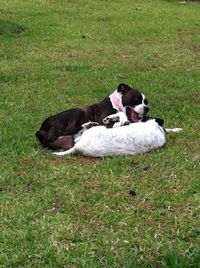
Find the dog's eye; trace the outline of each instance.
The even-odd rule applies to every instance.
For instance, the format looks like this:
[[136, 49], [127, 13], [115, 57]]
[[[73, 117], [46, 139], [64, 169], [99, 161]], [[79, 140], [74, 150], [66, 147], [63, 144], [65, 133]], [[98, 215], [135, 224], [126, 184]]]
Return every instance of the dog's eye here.
[[145, 98], [144, 103], [146, 106], [148, 103], [148, 102]]

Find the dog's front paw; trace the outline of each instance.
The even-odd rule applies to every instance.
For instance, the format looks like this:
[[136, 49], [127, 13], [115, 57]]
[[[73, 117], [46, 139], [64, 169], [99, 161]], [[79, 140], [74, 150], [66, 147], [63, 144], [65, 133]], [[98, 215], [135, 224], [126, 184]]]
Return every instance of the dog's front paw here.
[[103, 123], [106, 125], [111, 125], [115, 123], [120, 121], [120, 120], [119, 116], [115, 116], [111, 115], [113, 116], [108, 116], [103, 119]]
[[110, 121], [110, 119], [111, 118], [107, 117], [103, 119], [103, 124], [108, 125]]
[[131, 123], [129, 121], [125, 121], [123, 124], [123, 126], [128, 125]]
[[84, 123], [82, 126], [83, 129], [85, 130], [91, 128], [95, 126], [96, 126], [100, 125], [96, 122], [86, 122], [88, 123]]

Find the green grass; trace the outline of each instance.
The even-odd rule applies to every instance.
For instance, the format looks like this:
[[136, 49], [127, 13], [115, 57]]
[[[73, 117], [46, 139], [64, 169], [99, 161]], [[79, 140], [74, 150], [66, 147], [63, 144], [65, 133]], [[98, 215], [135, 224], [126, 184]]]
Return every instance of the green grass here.
[[[5, 267], [152, 267], [200, 267], [200, 183], [199, 179], [200, 163], [199, 121], [200, 87], [199, 73], [200, 67], [200, 6], [196, 1], [181, 5], [179, 1], [134, 1], [104, 0], [72, 1], [68, 0], [42, 1], [2, 0], [0, 11], [0, 58], [1, 62], [0, 83], [0, 121], [1, 201], [0, 266]], [[110, 157], [103, 159], [93, 159], [81, 156], [66, 158], [54, 158], [50, 152], [40, 147], [34, 136], [35, 132], [46, 117], [71, 107], [83, 106], [100, 100], [112, 92], [120, 82], [127, 83], [145, 93], [149, 100], [151, 108], [151, 115], [164, 118], [166, 127], [183, 127], [183, 132], [179, 134], [169, 134], [166, 146], [154, 152], [133, 157]]]

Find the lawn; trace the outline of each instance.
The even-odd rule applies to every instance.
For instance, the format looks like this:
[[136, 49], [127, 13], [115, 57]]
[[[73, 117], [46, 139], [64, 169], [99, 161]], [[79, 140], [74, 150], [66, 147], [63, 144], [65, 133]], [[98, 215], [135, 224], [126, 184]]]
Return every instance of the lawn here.
[[[0, 15], [0, 57], [1, 61], [0, 84], [0, 145], [1, 181], [0, 192], [1, 204], [0, 267], [67, 267], [71, 268], [86, 267], [200, 267], [200, 121], [200, 6], [198, 2], [126, 0], [84, 0], [34, 0], [1, 0]], [[80, 156], [58, 158], [40, 146], [35, 138], [35, 132], [46, 117], [72, 107], [79, 107], [99, 101], [114, 91], [118, 83], [124, 83], [137, 88], [147, 96], [150, 104], [150, 115], [164, 118], [166, 127], [180, 127], [184, 130], [179, 134], [169, 134], [165, 148], [146, 154], [128, 157], [110, 157], [98, 159]]]

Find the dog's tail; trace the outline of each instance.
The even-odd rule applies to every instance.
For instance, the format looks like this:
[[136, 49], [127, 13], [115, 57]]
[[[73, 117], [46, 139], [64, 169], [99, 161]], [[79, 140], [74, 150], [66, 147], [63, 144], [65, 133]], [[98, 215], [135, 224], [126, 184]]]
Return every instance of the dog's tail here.
[[70, 149], [65, 151], [59, 152], [53, 152], [52, 154], [59, 156], [70, 155], [71, 154], [75, 154], [77, 152], [75, 148], [75, 146]]
[[168, 133], [178, 133], [182, 131], [182, 128], [165, 128], [165, 131]]

